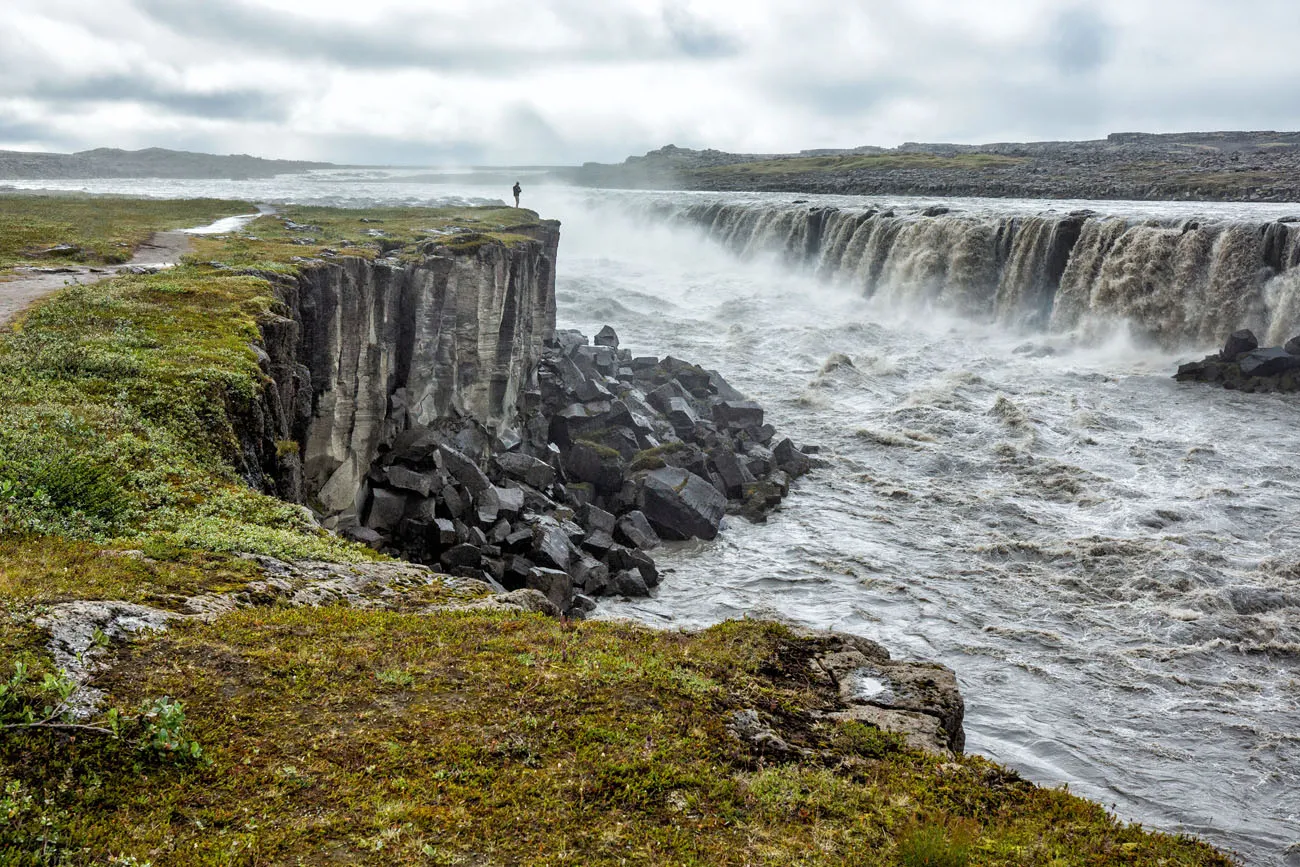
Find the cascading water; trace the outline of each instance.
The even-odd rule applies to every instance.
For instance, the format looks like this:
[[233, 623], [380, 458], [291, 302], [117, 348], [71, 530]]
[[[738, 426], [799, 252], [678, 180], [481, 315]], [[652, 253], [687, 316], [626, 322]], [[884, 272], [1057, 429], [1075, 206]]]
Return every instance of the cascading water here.
[[770, 201], [756, 202], [687, 202], [673, 208], [657, 202], [645, 207], [659, 217], [699, 227], [729, 250], [744, 257], [776, 253], [789, 262], [804, 263], [823, 278], [858, 286], [865, 295], [888, 303], [938, 307], [1017, 326], [1047, 326], [1059, 333], [1096, 321], [1127, 322], [1164, 346], [1213, 343], [1240, 326], [1269, 333], [1300, 329], [1291, 281], [1270, 285], [1300, 262], [1300, 225], [1283, 221], [1249, 222], [1103, 216], [1089, 211], [1061, 214], [1014, 215], [954, 213], [946, 209], [837, 207]]

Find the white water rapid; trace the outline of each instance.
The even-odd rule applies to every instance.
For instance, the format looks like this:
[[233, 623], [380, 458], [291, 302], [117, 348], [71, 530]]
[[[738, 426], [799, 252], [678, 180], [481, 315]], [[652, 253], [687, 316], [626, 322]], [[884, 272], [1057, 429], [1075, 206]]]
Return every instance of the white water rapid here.
[[[1300, 211], [1292, 206], [983, 201], [871, 201], [845, 198], [669, 193], [576, 193], [525, 182], [524, 204], [564, 222], [558, 271], [560, 325], [592, 333], [609, 323], [636, 354], [676, 355], [716, 368], [765, 406], [782, 433], [822, 446], [829, 465], [798, 483], [783, 507], [763, 526], [729, 518], [721, 539], [656, 555], [667, 574], [655, 599], [602, 605], [601, 617], [631, 617], [664, 628], [704, 626], [729, 617], [762, 615], [870, 635], [901, 655], [944, 661], [957, 671], [967, 704], [968, 750], [988, 755], [1044, 785], [1063, 784], [1149, 826], [1201, 835], [1253, 864], [1283, 864], [1300, 833], [1300, 396], [1242, 394], [1171, 380], [1176, 363], [1210, 352], [1234, 326], [1250, 325], [1275, 342], [1300, 331], [1296, 225], [1275, 222]], [[104, 192], [241, 197], [259, 201], [349, 204], [422, 203], [507, 193], [412, 183], [379, 174], [317, 173], [256, 182], [90, 181], [63, 184]], [[829, 205], [816, 234], [809, 238], [809, 208]], [[936, 218], [919, 214], [935, 204], [953, 210]]]

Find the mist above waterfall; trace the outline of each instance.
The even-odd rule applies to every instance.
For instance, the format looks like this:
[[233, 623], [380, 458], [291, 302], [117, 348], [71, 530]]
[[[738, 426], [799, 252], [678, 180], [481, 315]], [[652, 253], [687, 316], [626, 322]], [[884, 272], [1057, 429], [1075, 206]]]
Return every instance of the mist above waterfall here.
[[723, 196], [668, 199], [646, 196], [636, 205], [649, 217], [692, 225], [741, 259], [773, 254], [828, 281], [845, 285], [884, 306], [905, 306], [913, 310], [941, 310], [1017, 328], [1062, 333], [1124, 324], [1161, 346], [1211, 345], [1236, 328], [1250, 327], [1263, 334], [1291, 336], [1300, 329], [1292, 270], [1300, 263], [1300, 222], [1288, 214], [1113, 214], [1084, 209], [992, 209], [983, 203], [967, 208], [917, 203], [843, 206], [778, 197], [734, 202]]

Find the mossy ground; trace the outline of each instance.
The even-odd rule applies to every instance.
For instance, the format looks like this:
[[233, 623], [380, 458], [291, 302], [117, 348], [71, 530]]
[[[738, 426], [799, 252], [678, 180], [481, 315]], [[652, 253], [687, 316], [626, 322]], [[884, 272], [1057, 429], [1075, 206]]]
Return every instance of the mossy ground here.
[[[443, 595], [413, 588], [404, 611], [258, 608], [175, 626], [166, 634], [111, 648], [114, 665], [98, 682], [112, 705], [129, 708], [164, 695], [183, 701], [189, 728], [212, 764], [165, 761], [96, 734], [0, 730], [0, 864], [622, 864], [1226, 864], [1224, 857], [1201, 844], [1122, 826], [1095, 804], [1026, 783], [977, 757], [949, 761], [908, 751], [898, 739], [867, 727], [819, 724], [810, 713], [832, 699], [810, 682], [801, 641], [771, 623], [732, 623], [692, 636], [606, 623], [570, 624], [533, 616], [473, 612], [413, 613]], [[253, 351], [258, 319], [275, 305], [269, 283], [238, 266], [290, 270], [328, 245], [377, 254], [432, 239], [458, 221], [487, 239], [508, 240], [535, 215], [508, 209], [451, 213], [409, 209], [346, 213], [297, 208], [253, 224], [247, 237], [208, 240], [190, 263], [164, 273], [67, 288], [30, 311], [0, 341], [0, 681], [19, 661], [47, 674], [52, 666], [35, 618], [55, 602], [112, 598], [174, 609], [190, 594], [235, 590], [259, 575], [237, 551], [347, 561], [373, 555], [313, 528], [296, 509], [249, 490], [235, 472], [233, 419], [265, 387]], [[731, 711], [756, 707], [805, 757], [784, 763], [754, 753], [725, 730]], [[319, 227], [311, 243], [293, 243], [311, 231], [286, 229], [284, 219]]]
[[[696, 635], [657, 632], [619, 623], [566, 624], [534, 615], [448, 613], [434, 616], [329, 608], [238, 611], [210, 625], [186, 626], [128, 649], [102, 684], [122, 704], [162, 693], [181, 699], [213, 765], [186, 769], [148, 765], [99, 745], [43, 735], [0, 747], [14, 777], [66, 813], [62, 852], [125, 856], [160, 864], [242, 864], [727, 865], [896, 864], [927, 834], [929, 852], [965, 851], [973, 864], [1223, 864], [1227, 861], [1200, 844], [1122, 826], [1099, 807], [1059, 791], [1040, 789], [976, 757], [952, 761], [907, 750], [898, 738], [864, 726], [818, 723], [808, 712], [828, 701], [809, 681], [801, 642], [773, 623], [733, 622]], [[725, 729], [732, 710], [756, 707], [809, 755], [794, 762], [772, 761], [751, 751]]]
[[[187, 228], [210, 223], [223, 217], [250, 213], [255, 209], [247, 202], [209, 199], [191, 200], [163, 200], [95, 197], [79, 194], [15, 193], [0, 194], [0, 274], [19, 264], [114, 264], [129, 261], [135, 249], [157, 231]], [[43, 256], [39, 252], [60, 245], [75, 247], [74, 251]]]
[[196, 241], [194, 260], [215, 259], [229, 265], [275, 271], [292, 271], [298, 259], [333, 255], [369, 258], [391, 253], [405, 259], [418, 258], [429, 245], [441, 245], [461, 253], [488, 242], [512, 243], [527, 239], [525, 232], [538, 225], [538, 215], [532, 211], [503, 207], [449, 208], [376, 208], [347, 210], [308, 206], [284, 206], [274, 215], [258, 218], [241, 236]]

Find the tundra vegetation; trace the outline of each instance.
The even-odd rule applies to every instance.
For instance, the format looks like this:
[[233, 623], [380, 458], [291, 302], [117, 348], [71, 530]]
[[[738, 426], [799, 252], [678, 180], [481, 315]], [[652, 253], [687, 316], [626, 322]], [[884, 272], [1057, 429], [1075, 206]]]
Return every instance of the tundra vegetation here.
[[119, 264], [129, 260], [133, 252], [155, 232], [187, 228], [207, 224], [224, 217], [248, 213], [255, 209], [246, 202], [210, 199], [186, 200], [164, 200], [94, 197], [82, 194], [9, 192], [0, 195], [0, 280], [6, 271], [20, 265], [46, 266], [75, 264], [94, 265]]
[[[501, 865], [1230, 864], [1226, 856], [1193, 839], [1145, 831], [1064, 790], [1040, 788], [980, 757], [927, 755], [877, 728], [821, 718], [836, 698], [809, 674], [810, 641], [777, 624], [741, 620], [692, 634], [447, 605], [458, 594], [411, 587], [379, 607], [254, 605], [208, 619], [180, 618], [168, 630], [125, 641], [93, 636], [110, 665], [93, 683], [104, 699], [88, 719], [69, 712], [81, 687], [54, 663], [42, 619], [55, 605], [74, 600], [117, 600], [180, 612], [188, 596], [234, 592], [261, 578], [261, 567], [242, 553], [353, 564], [379, 555], [321, 531], [297, 508], [250, 490], [234, 471], [235, 419], [264, 385], [254, 352], [259, 320], [278, 304], [260, 269], [292, 272], [313, 256], [408, 251], [421, 244], [509, 243], [536, 215], [511, 209], [333, 211], [288, 207], [235, 236], [204, 239], [180, 268], [67, 288], [33, 307], [0, 337], [0, 828], [0, 862], [7, 864], [216, 864], [345, 863]], [[792, 750], [773, 755], [735, 737], [727, 725], [738, 710], [757, 710]]]

